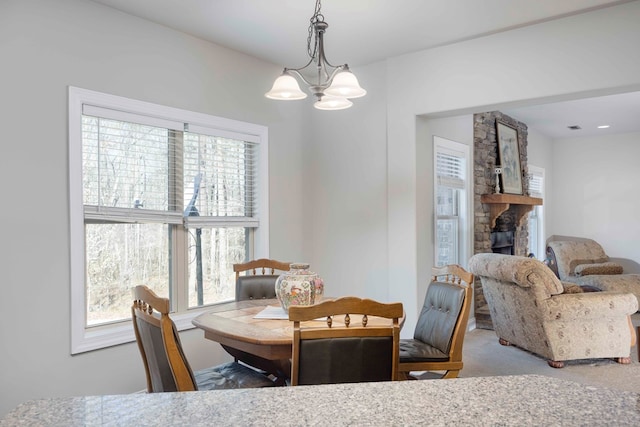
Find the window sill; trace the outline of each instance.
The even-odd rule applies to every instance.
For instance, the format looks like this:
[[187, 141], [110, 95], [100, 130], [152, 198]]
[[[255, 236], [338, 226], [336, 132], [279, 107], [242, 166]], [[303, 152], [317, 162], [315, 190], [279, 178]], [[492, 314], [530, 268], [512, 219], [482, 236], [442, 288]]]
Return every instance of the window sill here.
[[[86, 328], [80, 333], [80, 337], [77, 342], [72, 342], [71, 354], [74, 355], [136, 341], [132, 323], [130, 319], [125, 321], [112, 324]], [[171, 318], [174, 322], [178, 331], [188, 330], [196, 327], [191, 322], [197, 316], [212, 308], [210, 306], [191, 310], [186, 313], [171, 315]]]

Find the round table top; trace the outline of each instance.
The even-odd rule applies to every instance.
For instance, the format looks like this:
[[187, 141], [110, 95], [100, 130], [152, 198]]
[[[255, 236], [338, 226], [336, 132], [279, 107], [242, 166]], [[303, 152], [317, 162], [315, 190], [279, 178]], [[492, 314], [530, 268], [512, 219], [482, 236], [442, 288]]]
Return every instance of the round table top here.
[[290, 345], [292, 340], [292, 323], [287, 319], [254, 318], [267, 307], [281, 307], [277, 299], [261, 299], [232, 302], [219, 305], [193, 319], [192, 324], [206, 332], [214, 333], [221, 336], [264, 345]]

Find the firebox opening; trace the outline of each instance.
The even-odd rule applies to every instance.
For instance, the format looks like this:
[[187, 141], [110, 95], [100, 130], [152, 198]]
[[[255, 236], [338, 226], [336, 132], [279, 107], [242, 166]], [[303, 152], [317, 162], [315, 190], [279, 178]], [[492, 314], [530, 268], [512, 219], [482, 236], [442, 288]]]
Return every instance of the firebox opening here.
[[497, 253], [509, 255], [514, 255], [514, 238], [515, 234], [514, 231], [500, 231], [496, 232], [491, 232], [491, 248], [493, 253]]

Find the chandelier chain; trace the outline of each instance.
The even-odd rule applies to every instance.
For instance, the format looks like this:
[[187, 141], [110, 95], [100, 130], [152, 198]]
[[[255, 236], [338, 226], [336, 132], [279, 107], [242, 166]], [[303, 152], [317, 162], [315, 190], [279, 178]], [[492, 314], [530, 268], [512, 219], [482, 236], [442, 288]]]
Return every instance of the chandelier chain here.
[[324, 22], [324, 17], [321, 13], [321, 0], [316, 0], [315, 10], [313, 15], [310, 19], [310, 24], [308, 30], [308, 35], [307, 44], [308, 54], [311, 58], [315, 58], [317, 51], [318, 45], [317, 38], [317, 34], [315, 30], [315, 24], [319, 22]]

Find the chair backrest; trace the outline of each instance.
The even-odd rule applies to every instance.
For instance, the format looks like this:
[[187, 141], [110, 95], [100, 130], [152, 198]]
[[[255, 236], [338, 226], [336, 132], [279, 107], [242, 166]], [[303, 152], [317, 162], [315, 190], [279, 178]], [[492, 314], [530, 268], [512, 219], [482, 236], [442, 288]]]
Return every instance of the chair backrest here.
[[[312, 306], [290, 306], [289, 311], [289, 318], [294, 324], [291, 385], [381, 381], [395, 380], [398, 366], [399, 350], [399, 320], [404, 314], [402, 303], [382, 303], [368, 299], [362, 299], [354, 297], [344, 297], [334, 300], [328, 300]], [[322, 318], [327, 321], [313, 321]]]
[[145, 286], [137, 286], [134, 290], [134, 301], [132, 307], [132, 318], [136, 338], [143, 361], [147, 380], [147, 392], [197, 391], [196, 382], [192, 371], [184, 354], [175, 325], [169, 317], [170, 304], [168, 299], [157, 296], [152, 290]]
[[492, 289], [501, 289], [495, 296], [502, 300], [496, 303], [506, 304], [506, 301], [513, 302], [525, 293], [529, 296], [522, 298], [520, 304], [525, 302], [531, 305], [531, 311], [540, 311], [537, 301], [546, 300], [552, 296], [564, 293], [564, 288], [561, 281], [557, 278], [555, 274], [540, 261], [532, 258], [491, 253], [481, 253], [473, 256], [469, 261], [469, 268], [478, 279], [482, 280], [483, 292], [487, 298], [487, 286]]
[[547, 251], [549, 255], [555, 262], [558, 277], [563, 280], [575, 275], [575, 269], [577, 265], [588, 263], [603, 263], [609, 261], [609, 259], [601, 245], [594, 240], [590, 239], [581, 239], [577, 240], [555, 241], [548, 242]]
[[[246, 263], [234, 264], [233, 268], [236, 275], [236, 301], [255, 299], [271, 299], [276, 298], [275, 287], [275, 283], [278, 277], [277, 271], [290, 271], [290, 263], [267, 259], [259, 259], [250, 261]], [[242, 271], [246, 274], [241, 275]]]
[[449, 265], [442, 267], [436, 267], [432, 269], [433, 277], [426, 294], [424, 302], [414, 333], [414, 338], [426, 343], [450, 356], [449, 360], [462, 360], [462, 348], [467, 326], [472, 298], [473, 275], [457, 265]]
[[[495, 333], [501, 339], [549, 358], [554, 358], [552, 348], [547, 340], [547, 331], [546, 320], [549, 316], [549, 302], [554, 301], [553, 296], [565, 292], [562, 284], [555, 274], [541, 262], [531, 258], [493, 253], [480, 253], [471, 257], [468, 264], [471, 272], [482, 281], [482, 290], [488, 305]], [[567, 315], [565, 321], [572, 318], [573, 314], [568, 314], [573, 310], [565, 308]], [[567, 307], [574, 307], [567, 300]], [[556, 301], [561, 304], [562, 299]], [[575, 296], [582, 294], [569, 294]]]

